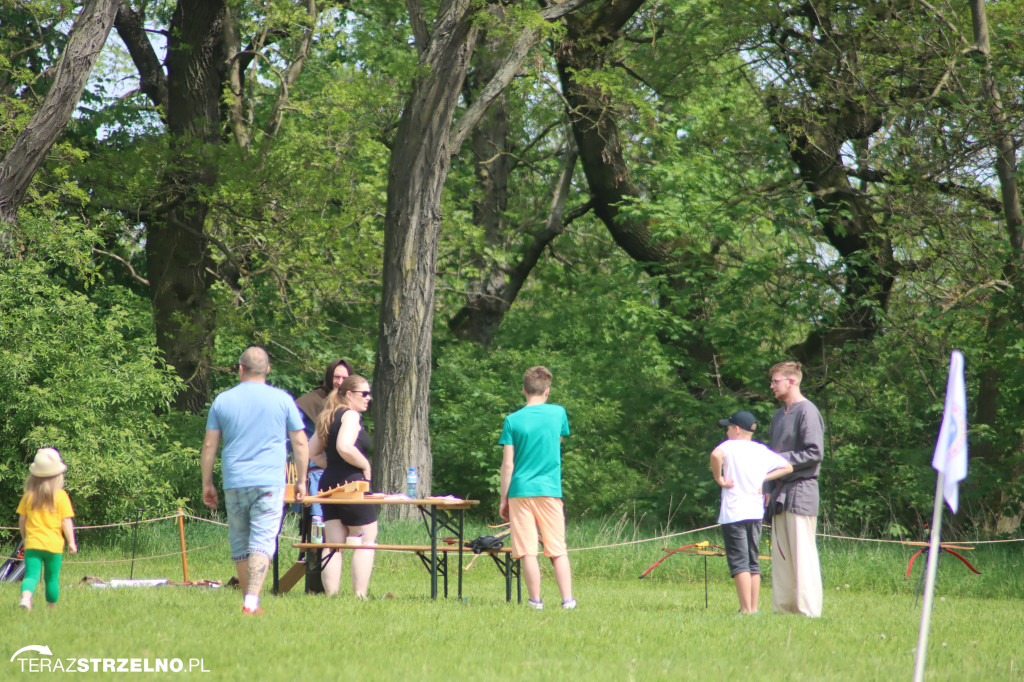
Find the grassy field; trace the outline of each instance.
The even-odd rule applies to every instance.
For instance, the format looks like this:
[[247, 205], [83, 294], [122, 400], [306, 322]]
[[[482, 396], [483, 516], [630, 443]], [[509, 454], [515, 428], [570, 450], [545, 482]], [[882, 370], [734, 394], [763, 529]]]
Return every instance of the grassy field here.
[[[718, 544], [717, 531], [611, 548], [576, 551], [572, 555], [578, 611], [561, 611], [549, 569], [543, 586], [548, 607], [540, 613], [503, 600], [503, 578], [484, 557], [465, 575], [465, 599], [430, 600], [427, 573], [413, 556], [379, 553], [369, 601], [304, 595], [299, 587], [282, 597], [263, 596], [264, 617], [247, 619], [240, 614], [241, 597], [235, 590], [180, 587], [105, 590], [77, 585], [84, 576], [182, 578], [180, 557], [140, 558], [131, 567], [131, 531], [81, 532], [82, 553], [65, 559], [59, 608], [43, 609], [41, 587], [33, 613], [17, 610], [18, 584], [0, 584], [0, 681], [33, 677], [23, 659], [8, 659], [26, 645], [47, 645], [64, 668], [78, 665], [80, 659], [140, 659], [139, 666], [178, 658], [186, 668], [182, 673], [75, 672], [76, 679], [179, 679], [190, 674], [213, 680], [395, 680], [510, 679], [667, 680], [688, 679], [887, 680], [912, 678], [920, 612], [916, 591], [924, 559], [917, 561], [911, 581], [904, 579], [910, 548], [823, 538], [821, 545], [826, 594], [824, 617], [815, 620], [770, 614], [770, 580], [765, 581], [759, 616], [738, 617], [736, 597], [722, 557], [707, 558], [707, 608], [702, 556], [673, 556], [642, 581], [637, 577], [668, 548], [706, 538]], [[950, 556], [941, 561], [929, 648], [927, 680], [1024, 680], [1024, 545], [979, 545], [969, 556], [983, 573], [975, 576]], [[231, 575], [224, 528], [199, 523], [188, 524], [190, 578], [224, 580]], [[582, 548], [640, 539], [634, 527], [593, 523], [570, 529], [571, 545]], [[174, 553], [178, 540], [173, 521], [139, 527], [137, 557]], [[413, 524], [394, 522], [384, 528], [380, 542], [421, 542], [423, 531]], [[468, 535], [485, 534], [477, 526]]]

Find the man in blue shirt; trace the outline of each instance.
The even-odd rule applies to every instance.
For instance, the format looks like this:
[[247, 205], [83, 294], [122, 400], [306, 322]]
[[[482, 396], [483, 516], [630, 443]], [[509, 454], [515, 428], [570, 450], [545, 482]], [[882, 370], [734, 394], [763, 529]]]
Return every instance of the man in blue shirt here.
[[538, 559], [538, 531], [543, 541], [545, 555], [551, 559], [557, 584], [561, 594], [563, 609], [575, 609], [576, 602], [572, 595], [571, 571], [565, 538], [565, 522], [561, 482], [561, 437], [569, 434], [567, 415], [563, 406], [547, 404], [552, 378], [551, 372], [544, 367], [538, 366], [529, 369], [524, 375], [523, 386], [527, 406], [506, 417], [499, 444], [503, 446], [503, 459], [501, 467], [501, 499], [499, 512], [503, 519], [510, 522], [513, 557], [521, 559], [531, 607], [539, 610], [543, 608], [540, 591], [540, 569]]
[[213, 470], [219, 444], [223, 433], [222, 471], [232, 559], [235, 563], [239, 582], [244, 594], [243, 614], [259, 614], [259, 596], [276, 544], [282, 518], [286, 463], [285, 432], [290, 439], [297, 470], [295, 492], [297, 500], [305, 496], [308, 449], [301, 416], [292, 397], [286, 391], [265, 384], [270, 367], [268, 355], [263, 348], [252, 346], [241, 355], [238, 368], [239, 384], [219, 394], [211, 406], [201, 453], [203, 501], [211, 509], [217, 509], [218, 497], [213, 481]]

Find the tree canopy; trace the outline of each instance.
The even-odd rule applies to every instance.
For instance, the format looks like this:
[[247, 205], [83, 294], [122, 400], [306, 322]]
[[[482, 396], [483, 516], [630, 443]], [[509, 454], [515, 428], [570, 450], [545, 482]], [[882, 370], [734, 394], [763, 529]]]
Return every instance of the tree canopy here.
[[[750, 408], [766, 426], [774, 409], [766, 369], [783, 358], [804, 363], [804, 390], [827, 418], [822, 517], [845, 532], [917, 536], [927, 517], [935, 477], [928, 464], [940, 421], [949, 352], [958, 347], [967, 357], [972, 462], [958, 525], [1007, 533], [1019, 527], [1024, 493], [1024, 304], [1020, 169], [1024, 17], [1010, 3], [893, 1], [720, 3], [709, 0], [572, 0], [535, 2], [263, 0], [121, 0], [81, 96], [61, 89], [60, 63], [83, 51], [82, 17], [99, 6], [38, 1], [0, 4], [0, 169], [0, 196], [16, 197], [0, 230], [0, 429], [0, 501], [12, 508], [36, 446], [55, 445], [73, 465], [67, 481], [97, 519], [115, 518], [129, 508], [199, 504], [197, 454], [208, 401], [235, 380], [231, 368], [246, 345], [262, 344], [272, 355], [271, 381], [297, 395], [313, 387], [329, 360], [342, 356], [374, 381], [375, 483], [397, 490], [410, 463], [419, 468], [423, 490], [482, 499], [484, 514], [496, 507], [501, 417], [519, 407], [522, 371], [542, 363], [555, 373], [551, 399], [567, 406], [573, 435], [564, 442], [565, 491], [570, 515], [634, 512], [662, 524], [702, 523], [713, 517], [718, 491], [707, 470], [707, 454], [722, 437], [717, 419]], [[33, 166], [19, 152], [54, 99], [70, 112]]]

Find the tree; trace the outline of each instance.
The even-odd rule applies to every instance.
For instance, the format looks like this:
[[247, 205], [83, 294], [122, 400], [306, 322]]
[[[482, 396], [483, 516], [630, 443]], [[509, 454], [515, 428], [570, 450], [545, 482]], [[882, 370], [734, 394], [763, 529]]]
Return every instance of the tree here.
[[[225, 147], [228, 130], [239, 147], [248, 149], [256, 132], [250, 119], [252, 104], [246, 99], [245, 70], [270, 50], [273, 38], [286, 39], [293, 32], [279, 28], [277, 14], [258, 18], [245, 15], [247, 7], [234, 8], [222, 0], [179, 0], [174, 6], [167, 32], [167, 56], [163, 66], [145, 32], [145, 7], [137, 11], [122, 0], [115, 25], [138, 71], [140, 87], [165, 122], [169, 158], [160, 180], [161, 201], [138, 212], [146, 224], [146, 268], [158, 345], [187, 387], [176, 399], [176, 408], [192, 412], [202, 411], [209, 399], [215, 315], [210, 293], [216, 270], [212, 249], [215, 244], [232, 266], [226, 279], [239, 276], [240, 260], [210, 234], [208, 222], [212, 192], [222, 171], [215, 157]], [[302, 3], [307, 7], [297, 30], [299, 40], [280, 75], [277, 97], [261, 132], [273, 136], [281, 127], [283, 106], [309, 52], [319, 14], [316, 3]], [[240, 33], [246, 27], [252, 31], [251, 42], [243, 49]]]
[[634, 182], [626, 156], [627, 141], [621, 131], [622, 103], [603, 86], [602, 72], [614, 66], [613, 48], [623, 35], [623, 30], [644, 4], [642, 0], [631, 0], [627, 2], [604, 2], [591, 14], [568, 18], [565, 38], [555, 49], [556, 62], [581, 163], [590, 191], [590, 204], [617, 244], [644, 267], [651, 276], [665, 281], [658, 300], [661, 307], [686, 320], [694, 331], [681, 337], [666, 330], [662, 335], [663, 343], [678, 347], [694, 363], [680, 363], [681, 380], [699, 393], [716, 373], [713, 367], [715, 351], [701, 330], [706, 287], [713, 275], [708, 252], [701, 248], [692, 237], [680, 234], [668, 238], [659, 234], [651, 218], [628, 209], [646, 199], [645, 191]]
[[[472, 215], [475, 237], [453, 236], [451, 248], [464, 284], [461, 307], [448, 319], [448, 327], [458, 338], [489, 346], [505, 314], [510, 308], [545, 250], [572, 221], [589, 210], [589, 205], [568, 206], [578, 154], [571, 139], [566, 140], [564, 118], [557, 101], [537, 70], [545, 68], [538, 53], [532, 69], [527, 69], [493, 102], [469, 136], [466, 156], [473, 172]], [[482, 33], [463, 87], [463, 100], [470, 105], [496, 74], [508, 50], [510, 36], [500, 30]], [[488, 8], [500, 19], [506, 15], [498, 5]], [[515, 194], [510, 196], [510, 185], [515, 185]]]
[[[980, 103], [988, 115], [988, 139], [994, 150], [994, 167], [999, 186], [1002, 212], [1008, 247], [1002, 271], [1007, 288], [994, 296], [985, 333], [986, 343], [994, 349], [993, 358], [983, 365], [978, 396], [977, 423], [998, 434], [1001, 411], [1011, 414], [1018, 412], [1021, 404], [1005, 386], [1012, 382], [1006, 364], [997, 360], [1019, 335], [1024, 312], [1022, 289], [1024, 285], [1024, 216], [1017, 176], [1017, 149], [992, 62], [993, 58], [985, 6], [981, 0], [971, 0], [971, 6], [974, 46], [981, 63], [981, 84]], [[976, 441], [976, 456], [1016, 484], [1024, 474], [1024, 464], [1016, 454], [1024, 444], [1020, 437], [1006, 439], [982, 438]], [[1019, 528], [1022, 517], [1019, 505], [1013, 504], [1014, 495], [1004, 486], [1000, 486], [989, 502], [988, 527], [999, 532], [1011, 532]]]
[[420, 485], [427, 494], [432, 488], [428, 414], [437, 248], [441, 226], [441, 196], [452, 158], [490, 105], [508, 85], [539, 36], [542, 23], [562, 17], [584, 2], [569, 0], [525, 15], [509, 54], [483, 91], [457, 122], [453, 120], [477, 37], [478, 7], [467, 0], [443, 0], [430, 32], [419, 0], [408, 0], [407, 5], [419, 57], [420, 72], [414, 82], [393, 143], [388, 179], [388, 205], [385, 220], [384, 276], [375, 373], [377, 397], [374, 414], [384, 489], [400, 489], [406, 467], [414, 465], [420, 473]]
[[[70, 36], [56, 71], [53, 83], [42, 104], [0, 163], [0, 224], [9, 225], [16, 222], [18, 209], [33, 178], [46, 157], [47, 153], [70, 119], [85, 87], [94, 65], [112, 27], [117, 7], [117, 0], [87, 0], [71, 29]], [[6, 239], [0, 234], [0, 249]]]

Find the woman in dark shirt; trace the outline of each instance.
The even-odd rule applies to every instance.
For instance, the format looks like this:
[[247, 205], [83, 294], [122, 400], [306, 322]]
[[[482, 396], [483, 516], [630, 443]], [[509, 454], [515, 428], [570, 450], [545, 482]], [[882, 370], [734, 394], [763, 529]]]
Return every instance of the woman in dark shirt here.
[[[361, 414], [367, 410], [371, 399], [369, 384], [363, 376], [353, 374], [344, 379], [340, 386], [329, 394], [324, 408], [317, 419], [316, 433], [310, 443], [311, 458], [325, 469], [319, 485], [321, 492], [351, 481], [371, 481], [371, 469], [368, 457], [372, 448], [369, 434], [361, 428]], [[361, 536], [361, 544], [372, 545], [376, 543], [378, 528], [375, 505], [346, 505], [324, 504], [325, 541], [331, 543], [345, 543], [349, 537]], [[366, 598], [375, 555], [374, 550], [357, 550], [352, 552], [351, 567], [353, 590], [357, 597]], [[322, 580], [325, 591], [329, 596], [338, 592], [342, 570], [341, 553], [336, 551], [322, 569]]]

